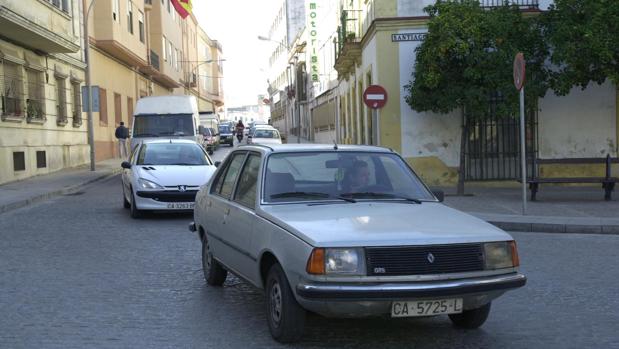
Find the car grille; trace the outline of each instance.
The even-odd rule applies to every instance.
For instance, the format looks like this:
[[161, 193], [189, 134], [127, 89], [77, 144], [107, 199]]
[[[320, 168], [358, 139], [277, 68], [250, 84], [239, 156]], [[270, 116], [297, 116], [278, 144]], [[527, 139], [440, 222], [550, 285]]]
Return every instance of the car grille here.
[[148, 198], [158, 201], [163, 202], [194, 202], [196, 195], [198, 191], [187, 191], [183, 192], [177, 191], [144, 191], [140, 192], [136, 192], [139, 197]]
[[484, 269], [484, 264], [483, 249], [481, 244], [451, 244], [447, 245], [408, 246], [404, 247], [386, 247], [366, 248], [366, 258], [368, 275], [421, 275], [464, 272], [479, 271]]

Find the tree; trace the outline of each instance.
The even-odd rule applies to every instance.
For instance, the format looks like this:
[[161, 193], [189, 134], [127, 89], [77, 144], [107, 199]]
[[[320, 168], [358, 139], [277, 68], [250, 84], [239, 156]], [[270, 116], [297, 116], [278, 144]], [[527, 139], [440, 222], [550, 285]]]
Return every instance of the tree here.
[[551, 76], [551, 86], [557, 95], [567, 95], [573, 86], [578, 86], [584, 89], [592, 82], [601, 84], [608, 79], [619, 87], [619, 0], [555, 0], [543, 17], [543, 23], [544, 33], [551, 48], [550, 60], [554, 66]]
[[416, 59], [412, 81], [404, 87], [409, 93], [404, 99], [413, 109], [419, 112], [430, 111], [436, 113], [446, 113], [460, 109], [463, 116], [460, 169], [458, 193], [463, 195], [464, 171], [464, 146], [467, 135], [465, 124], [467, 120], [482, 119], [489, 116], [489, 100], [496, 100], [495, 109], [496, 114], [508, 117], [517, 115], [519, 100], [518, 92], [513, 85], [513, 61], [516, 53], [523, 52], [527, 62], [527, 73], [526, 98], [529, 102], [529, 107], [536, 105], [537, 99], [544, 96], [548, 88], [548, 75], [544, 65], [548, 53], [537, 18], [530, 16], [524, 16], [517, 7], [507, 5], [489, 9], [481, 8], [477, 0], [463, 0], [459, 1], [440, 1], [424, 9], [429, 14], [428, 34], [425, 40], [416, 50]]

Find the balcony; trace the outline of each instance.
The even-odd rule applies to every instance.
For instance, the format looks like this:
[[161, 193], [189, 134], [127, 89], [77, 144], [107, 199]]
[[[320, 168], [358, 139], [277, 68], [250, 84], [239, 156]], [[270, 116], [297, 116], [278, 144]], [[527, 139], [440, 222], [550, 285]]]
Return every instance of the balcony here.
[[74, 42], [71, 31], [72, 18], [63, 12], [49, 8], [52, 5], [46, 5], [45, 3], [37, 2], [32, 6], [31, 2], [16, 2], [8, 4], [16, 8], [10, 8], [0, 4], [0, 26], [3, 36], [23, 46], [31, 49], [49, 53], [66, 53], [77, 52], [80, 47], [78, 43]]
[[480, 0], [481, 7], [488, 8], [501, 6], [506, 4], [518, 6], [521, 10], [534, 9], [539, 9], [539, 0]]
[[335, 68], [341, 77], [354, 69], [355, 64], [360, 63], [362, 51], [361, 44], [362, 33], [361, 30], [362, 26], [358, 17], [361, 11], [353, 10], [342, 10], [340, 17], [340, 25], [337, 30], [338, 36], [336, 51]]

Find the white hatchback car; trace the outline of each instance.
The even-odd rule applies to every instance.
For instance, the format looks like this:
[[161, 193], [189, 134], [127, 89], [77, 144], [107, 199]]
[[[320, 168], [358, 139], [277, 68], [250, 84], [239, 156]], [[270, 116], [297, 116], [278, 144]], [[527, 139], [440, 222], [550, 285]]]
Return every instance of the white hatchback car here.
[[128, 161], [122, 162], [123, 171], [122, 175], [123, 203], [125, 208], [130, 208], [132, 218], [139, 218], [143, 210], [190, 210], [194, 208], [195, 197], [200, 187], [208, 181], [216, 169], [212, 161], [203, 148], [194, 141], [186, 140], [171, 139], [166, 140], [151, 140], [140, 143], [133, 151]]
[[269, 145], [278, 144], [282, 144], [281, 137], [278, 130], [273, 127], [269, 125], [257, 125], [246, 141], [249, 144], [260, 144]]

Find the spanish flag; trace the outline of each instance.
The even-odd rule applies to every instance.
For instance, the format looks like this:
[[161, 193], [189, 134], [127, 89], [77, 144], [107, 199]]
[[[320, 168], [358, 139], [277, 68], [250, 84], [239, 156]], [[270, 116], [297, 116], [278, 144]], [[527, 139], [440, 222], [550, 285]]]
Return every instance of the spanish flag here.
[[192, 6], [191, 4], [191, 0], [171, 0], [172, 4], [180, 16], [184, 19], [191, 13]]

